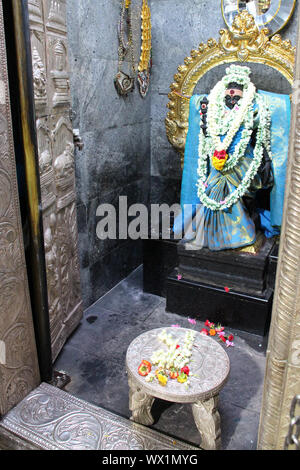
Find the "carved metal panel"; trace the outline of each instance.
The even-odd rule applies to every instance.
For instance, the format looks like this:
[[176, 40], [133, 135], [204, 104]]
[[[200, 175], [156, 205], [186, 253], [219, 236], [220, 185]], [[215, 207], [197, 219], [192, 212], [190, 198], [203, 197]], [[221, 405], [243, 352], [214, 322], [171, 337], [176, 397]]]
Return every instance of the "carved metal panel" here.
[[17, 183], [9, 94], [3, 19], [2, 2], [0, 2], [0, 415], [7, 412], [20, 401], [40, 383], [39, 373], [27, 278]]
[[70, 105], [69, 72], [66, 18], [66, 0], [28, 0], [33, 68], [34, 94], [37, 120], [36, 124], [38, 143], [43, 216], [50, 322], [53, 361], [57, 357], [66, 340], [80, 321], [82, 316], [82, 303], [80, 293], [80, 282], [77, 246], [78, 242], [75, 185], [73, 130], [69, 115]]
[[47, 384], [42, 384], [5, 417], [1, 426], [28, 441], [37, 445], [40, 449], [53, 450], [166, 450], [200, 450], [192, 446], [166, 436], [156, 431], [142, 426], [97, 407], [89, 404]]
[[292, 99], [292, 114], [289, 155], [286, 186], [286, 192], [280, 249], [270, 335], [267, 356], [267, 362], [258, 446], [259, 449], [268, 450], [283, 449], [290, 422], [290, 405], [294, 396], [300, 393], [300, 246], [299, 242], [300, 226], [300, 62], [299, 57], [300, 35], [298, 35], [295, 78]]

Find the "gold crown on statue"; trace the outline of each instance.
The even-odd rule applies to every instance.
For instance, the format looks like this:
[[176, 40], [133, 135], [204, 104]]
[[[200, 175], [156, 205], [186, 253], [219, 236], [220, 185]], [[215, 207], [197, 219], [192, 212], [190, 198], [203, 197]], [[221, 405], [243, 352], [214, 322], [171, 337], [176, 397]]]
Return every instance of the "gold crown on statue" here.
[[233, 82], [241, 84], [246, 87], [248, 86], [250, 82], [250, 78], [251, 70], [250, 68], [245, 66], [241, 66], [233, 64], [234, 65], [232, 65], [226, 69], [226, 75], [223, 79], [225, 86], [227, 86], [231, 83]]

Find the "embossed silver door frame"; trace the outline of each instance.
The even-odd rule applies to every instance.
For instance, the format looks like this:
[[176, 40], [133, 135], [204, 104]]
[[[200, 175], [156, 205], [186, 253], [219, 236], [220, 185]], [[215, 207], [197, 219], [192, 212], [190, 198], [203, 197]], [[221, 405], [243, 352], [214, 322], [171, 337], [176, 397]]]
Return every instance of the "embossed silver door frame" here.
[[25, 257], [22, 226], [18, 190], [11, 111], [9, 90], [2, 2], [0, 2], [0, 416], [6, 413], [17, 404], [40, 383], [40, 378], [29, 290]]
[[[300, 60], [297, 53], [296, 79], [293, 96], [291, 135], [284, 215], [271, 328], [267, 356], [267, 362], [258, 446], [259, 449], [282, 449], [289, 424], [289, 410], [291, 398], [299, 392], [300, 382], [299, 344], [300, 340], [300, 170]], [[51, 10], [51, 2], [42, 1], [48, 12], [48, 19], [45, 31], [44, 15], [42, 18], [38, 0], [29, 0], [31, 20], [34, 68], [36, 72], [35, 83], [36, 110], [47, 109], [47, 105], [51, 103], [53, 114], [44, 114], [39, 110], [37, 126], [41, 151], [40, 154], [43, 184], [42, 191], [46, 188], [43, 199], [46, 209], [52, 206], [54, 195], [62, 215], [67, 208], [66, 201], [70, 201], [70, 207], [74, 207], [74, 201], [63, 196], [63, 182], [60, 177], [66, 164], [68, 170], [72, 168], [72, 148], [48, 147], [61, 128], [71, 136], [71, 127], [68, 123], [67, 113], [61, 112], [66, 103], [66, 74], [63, 65], [65, 33], [63, 24], [54, 20], [58, 18]], [[0, 406], [3, 411], [22, 398], [16, 393], [11, 402], [7, 404], [5, 392], [1, 388], [2, 383], [8, 383], [6, 366], [1, 364], [0, 371], [4, 380], [0, 381]], [[42, 57], [42, 53], [46, 50], [46, 43], [40, 48], [38, 41], [45, 39], [47, 32], [58, 40], [48, 43], [56, 62], [46, 68], [46, 56]], [[51, 239], [56, 228], [55, 222], [48, 217], [49, 223], [46, 227], [46, 252], [49, 256], [49, 263], [52, 258], [51, 250], [54, 246]], [[7, 107], [7, 92], [0, 79], [0, 108], [5, 115], [7, 108], [3, 109], [3, 96], [6, 96], [5, 103]], [[0, 124], [0, 138], [10, 137], [6, 118]], [[49, 153], [52, 163], [56, 162], [54, 172], [58, 179], [54, 179], [49, 166]], [[38, 379], [36, 375], [29, 385], [27, 378], [27, 388], [33, 387]], [[17, 211], [18, 203], [12, 200], [12, 214]], [[3, 39], [0, 34], [1, 48], [1, 58], [3, 55]], [[51, 87], [43, 88], [50, 76]], [[17, 230], [20, 234], [20, 222], [16, 221]], [[1, 307], [0, 310], [0, 333], [3, 339], [1, 328]], [[5, 198], [0, 198], [0, 206], [5, 202]], [[300, 52], [300, 38], [296, 49]], [[54, 184], [60, 194], [55, 195]], [[31, 370], [36, 370], [36, 361], [34, 366], [30, 366]], [[0, 158], [0, 168], [5, 160]], [[12, 317], [14, 327], [18, 322]], [[12, 180], [10, 176], [7, 180], [9, 185]], [[47, 116], [51, 116], [50, 121], [46, 122]], [[5, 69], [2, 64], [0, 74]], [[18, 220], [12, 215], [10, 220]], [[21, 253], [23, 247], [18, 246]], [[26, 386], [22, 391], [26, 394]], [[53, 293], [56, 290], [54, 282]]]
[[300, 23], [298, 19], [298, 34], [295, 76], [292, 99], [292, 114], [290, 142], [283, 224], [282, 229], [273, 308], [267, 355], [267, 360], [258, 444], [258, 448], [268, 450], [283, 449], [290, 422], [290, 404], [293, 397], [300, 393], [300, 56]]

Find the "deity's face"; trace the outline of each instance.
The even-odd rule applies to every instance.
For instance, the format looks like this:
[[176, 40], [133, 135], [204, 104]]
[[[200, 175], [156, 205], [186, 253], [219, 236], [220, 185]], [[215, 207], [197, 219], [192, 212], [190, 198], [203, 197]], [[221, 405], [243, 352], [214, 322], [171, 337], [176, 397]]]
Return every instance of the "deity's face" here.
[[227, 106], [231, 109], [237, 104], [243, 96], [243, 87], [235, 83], [230, 83], [227, 88], [225, 92], [225, 101]]

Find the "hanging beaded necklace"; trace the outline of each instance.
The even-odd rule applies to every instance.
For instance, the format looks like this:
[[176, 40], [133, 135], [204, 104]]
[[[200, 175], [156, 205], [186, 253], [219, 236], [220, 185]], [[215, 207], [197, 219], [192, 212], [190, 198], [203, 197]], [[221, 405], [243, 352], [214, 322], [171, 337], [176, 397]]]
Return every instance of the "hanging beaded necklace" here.
[[[118, 37], [119, 41], [118, 54], [118, 72], [114, 80], [114, 82], [117, 92], [122, 96], [127, 96], [134, 88], [134, 84], [136, 73], [135, 61], [133, 49], [132, 17], [131, 6], [131, 0], [121, 0], [121, 11], [119, 24], [118, 29]], [[125, 73], [122, 69], [125, 58], [128, 53], [130, 53], [131, 61], [131, 76]], [[127, 41], [125, 41], [124, 36], [126, 30], [127, 32]]]

